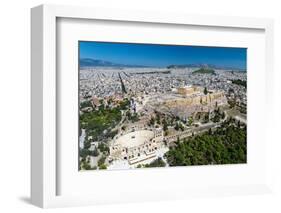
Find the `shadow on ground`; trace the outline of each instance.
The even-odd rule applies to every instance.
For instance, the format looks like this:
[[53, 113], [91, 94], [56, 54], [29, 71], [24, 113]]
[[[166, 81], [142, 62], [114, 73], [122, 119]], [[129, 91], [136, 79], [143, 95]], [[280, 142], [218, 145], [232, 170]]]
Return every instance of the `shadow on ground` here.
[[26, 196], [21, 196], [23, 197], [19, 197], [19, 200], [23, 202], [23, 203], [30, 204], [31, 204], [31, 198]]

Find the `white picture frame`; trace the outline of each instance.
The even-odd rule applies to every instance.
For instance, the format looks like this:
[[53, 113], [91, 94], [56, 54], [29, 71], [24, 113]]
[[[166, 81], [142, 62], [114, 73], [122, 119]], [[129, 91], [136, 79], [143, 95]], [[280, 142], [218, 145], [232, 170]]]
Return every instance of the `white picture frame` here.
[[[108, 200], [104, 196], [99, 199], [95, 196], [67, 195], [58, 195], [58, 168], [57, 163], [58, 155], [56, 142], [57, 138], [56, 121], [57, 123], [57, 89], [59, 82], [57, 79], [57, 41], [57, 18], [76, 19], [99, 20], [114, 20], [124, 22], [148, 23], [170, 25], [213, 27], [220, 27], [228, 29], [255, 29], [264, 31], [265, 37], [265, 67], [263, 73], [266, 77], [264, 80], [265, 84], [264, 92], [266, 97], [266, 102], [269, 113], [273, 103], [272, 97], [269, 92], [273, 87], [272, 83], [273, 75], [273, 21], [269, 19], [246, 18], [236, 17], [225, 17], [164, 13], [156, 13], [141, 11], [127, 11], [107, 9], [66, 6], [42, 5], [31, 9], [31, 54], [32, 60], [31, 65], [31, 95], [32, 99], [31, 104], [31, 193], [31, 200], [33, 204], [43, 208], [69, 206], [98, 204], [103, 203], [130, 202], [137, 202], [145, 200], [152, 200], [175, 199], [190, 197], [222, 195], [234, 195], [270, 192], [270, 161], [266, 161], [265, 165], [260, 172], [264, 172], [266, 177], [258, 184], [223, 185], [215, 187], [200, 187], [200, 183], [194, 183], [194, 188], [184, 188], [180, 190], [169, 185], [170, 196], [163, 196], [163, 191], [157, 189], [152, 197], [141, 194], [134, 196], [120, 196], [116, 197], [108, 195]], [[263, 142], [266, 147], [270, 145], [268, 130], [263, 133], [266, 140]], [[271, 155], [267, 151], [263, 151], [267, 158]], [[179, 170], [173, 169], [176, 174]]]

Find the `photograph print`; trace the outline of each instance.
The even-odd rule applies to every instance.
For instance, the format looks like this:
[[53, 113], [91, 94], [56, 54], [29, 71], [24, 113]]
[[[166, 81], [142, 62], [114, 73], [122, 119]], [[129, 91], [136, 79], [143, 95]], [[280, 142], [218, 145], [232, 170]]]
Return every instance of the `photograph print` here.
[[197, 166], [202, 165], [247, 164], [247, 48], [151, 44], [104, 42], [88, 41], [78, 41], [79, 57], [79, 136], [78, 140], [79, 166], [79, 171], [92, 170], [117, 170], [160, 167]]

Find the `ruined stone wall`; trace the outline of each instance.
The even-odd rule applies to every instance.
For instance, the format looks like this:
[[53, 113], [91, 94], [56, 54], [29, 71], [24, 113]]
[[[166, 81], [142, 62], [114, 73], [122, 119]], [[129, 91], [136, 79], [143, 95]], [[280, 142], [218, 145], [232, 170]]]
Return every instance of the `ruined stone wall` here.
[[[155, 151], [163, 146], [163, 140], [164, 136], [163, 131], [162, 129], [154, 129], [153, 132], [154, 130], [155, 137], [150, 140], [152, 141], [146, 141], [142, 144], [138, 146], [127, 148], [128, 147], [123, 147], [119, 144], [115, 144], [113, 143], [110, 147], [110, 158], [113, 159], [131, 160], [133, 161], [137, 160], [138, 157], [147, 155], [147, 156], [152, 154], [156, 152]], [[132, 131], [127, 131], [128, 133]]]
[[218, 92], [214, 93], [205, 95], [204, 94], [196, 96], [192, 96], [183, 98], [181, 98], [170, 100], [165, 101], [165, 105], [169, 106], [167, 107], [185, 106], [189, 106], [205, 104], [210, 104], [223, 98], [224, 98], [224, 93], [222, 92]]

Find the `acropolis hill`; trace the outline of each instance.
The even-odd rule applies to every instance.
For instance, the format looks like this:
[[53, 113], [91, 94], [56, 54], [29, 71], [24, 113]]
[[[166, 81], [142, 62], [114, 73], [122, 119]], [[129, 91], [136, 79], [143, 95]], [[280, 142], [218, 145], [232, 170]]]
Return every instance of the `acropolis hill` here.
[[190, 86], [186, 86], [178, 88], [175, 93], [165, 94], [158, 97], [156, 102], [150, 101], [151, 105], [154, 105], [159, 112], [169, 112], [173, 114], [182, 118], [187, 118], [190, 116], [195, 116], [199, 112], [207, 112], [212, 111], [215, 107], [227, 105], [227, 100], [225, 95], [223, 91], [211, 90], [205, 93], [203, 87], [188, 85]]
[[[131, 165], [142, 163], [150, 159], [154, 159], [158, 157], [157, 152], [161, 151], [161, 149], [165, 149], [165, 143], [174, 142], [178, 137], [188, 136], [197, 131], [197, 129], [189, 129], [183, 132], [171, 134], [166, 136], [164, 136], [163, 126], [154, 127], [148, 126], [148, 123], [142, 122], [137, 122], [137, 123], [127, 126], [126, 130], [120, 131], [120, 133], [115, 136], [111, 143], [109, 161], [118, 160], [126, 160]], [[174, 93], [171, 93], [162, 95], [162, 101], [158, 98], [155, 106], [153, 100], [149, 103], [150, 107], [155, 107], [154, 110], [163, 113], [171, 113], [176, 108], [178, 113], [174, 116], [184, 113], [185, 117], [195, 117], [198, 113], [209, 112], [216, 107], [226, 105], [227, 101], [223, 91], [209, 91], [204, 93], [204, 88], [196, 86], [187, 86], [178, 88]], [[169, 108], [169, 111], [164, 112], [163, 108]], [[161, 107], [157, 105], [163, 105]], [[144, 106], [143, 109], [148, 106]]]

